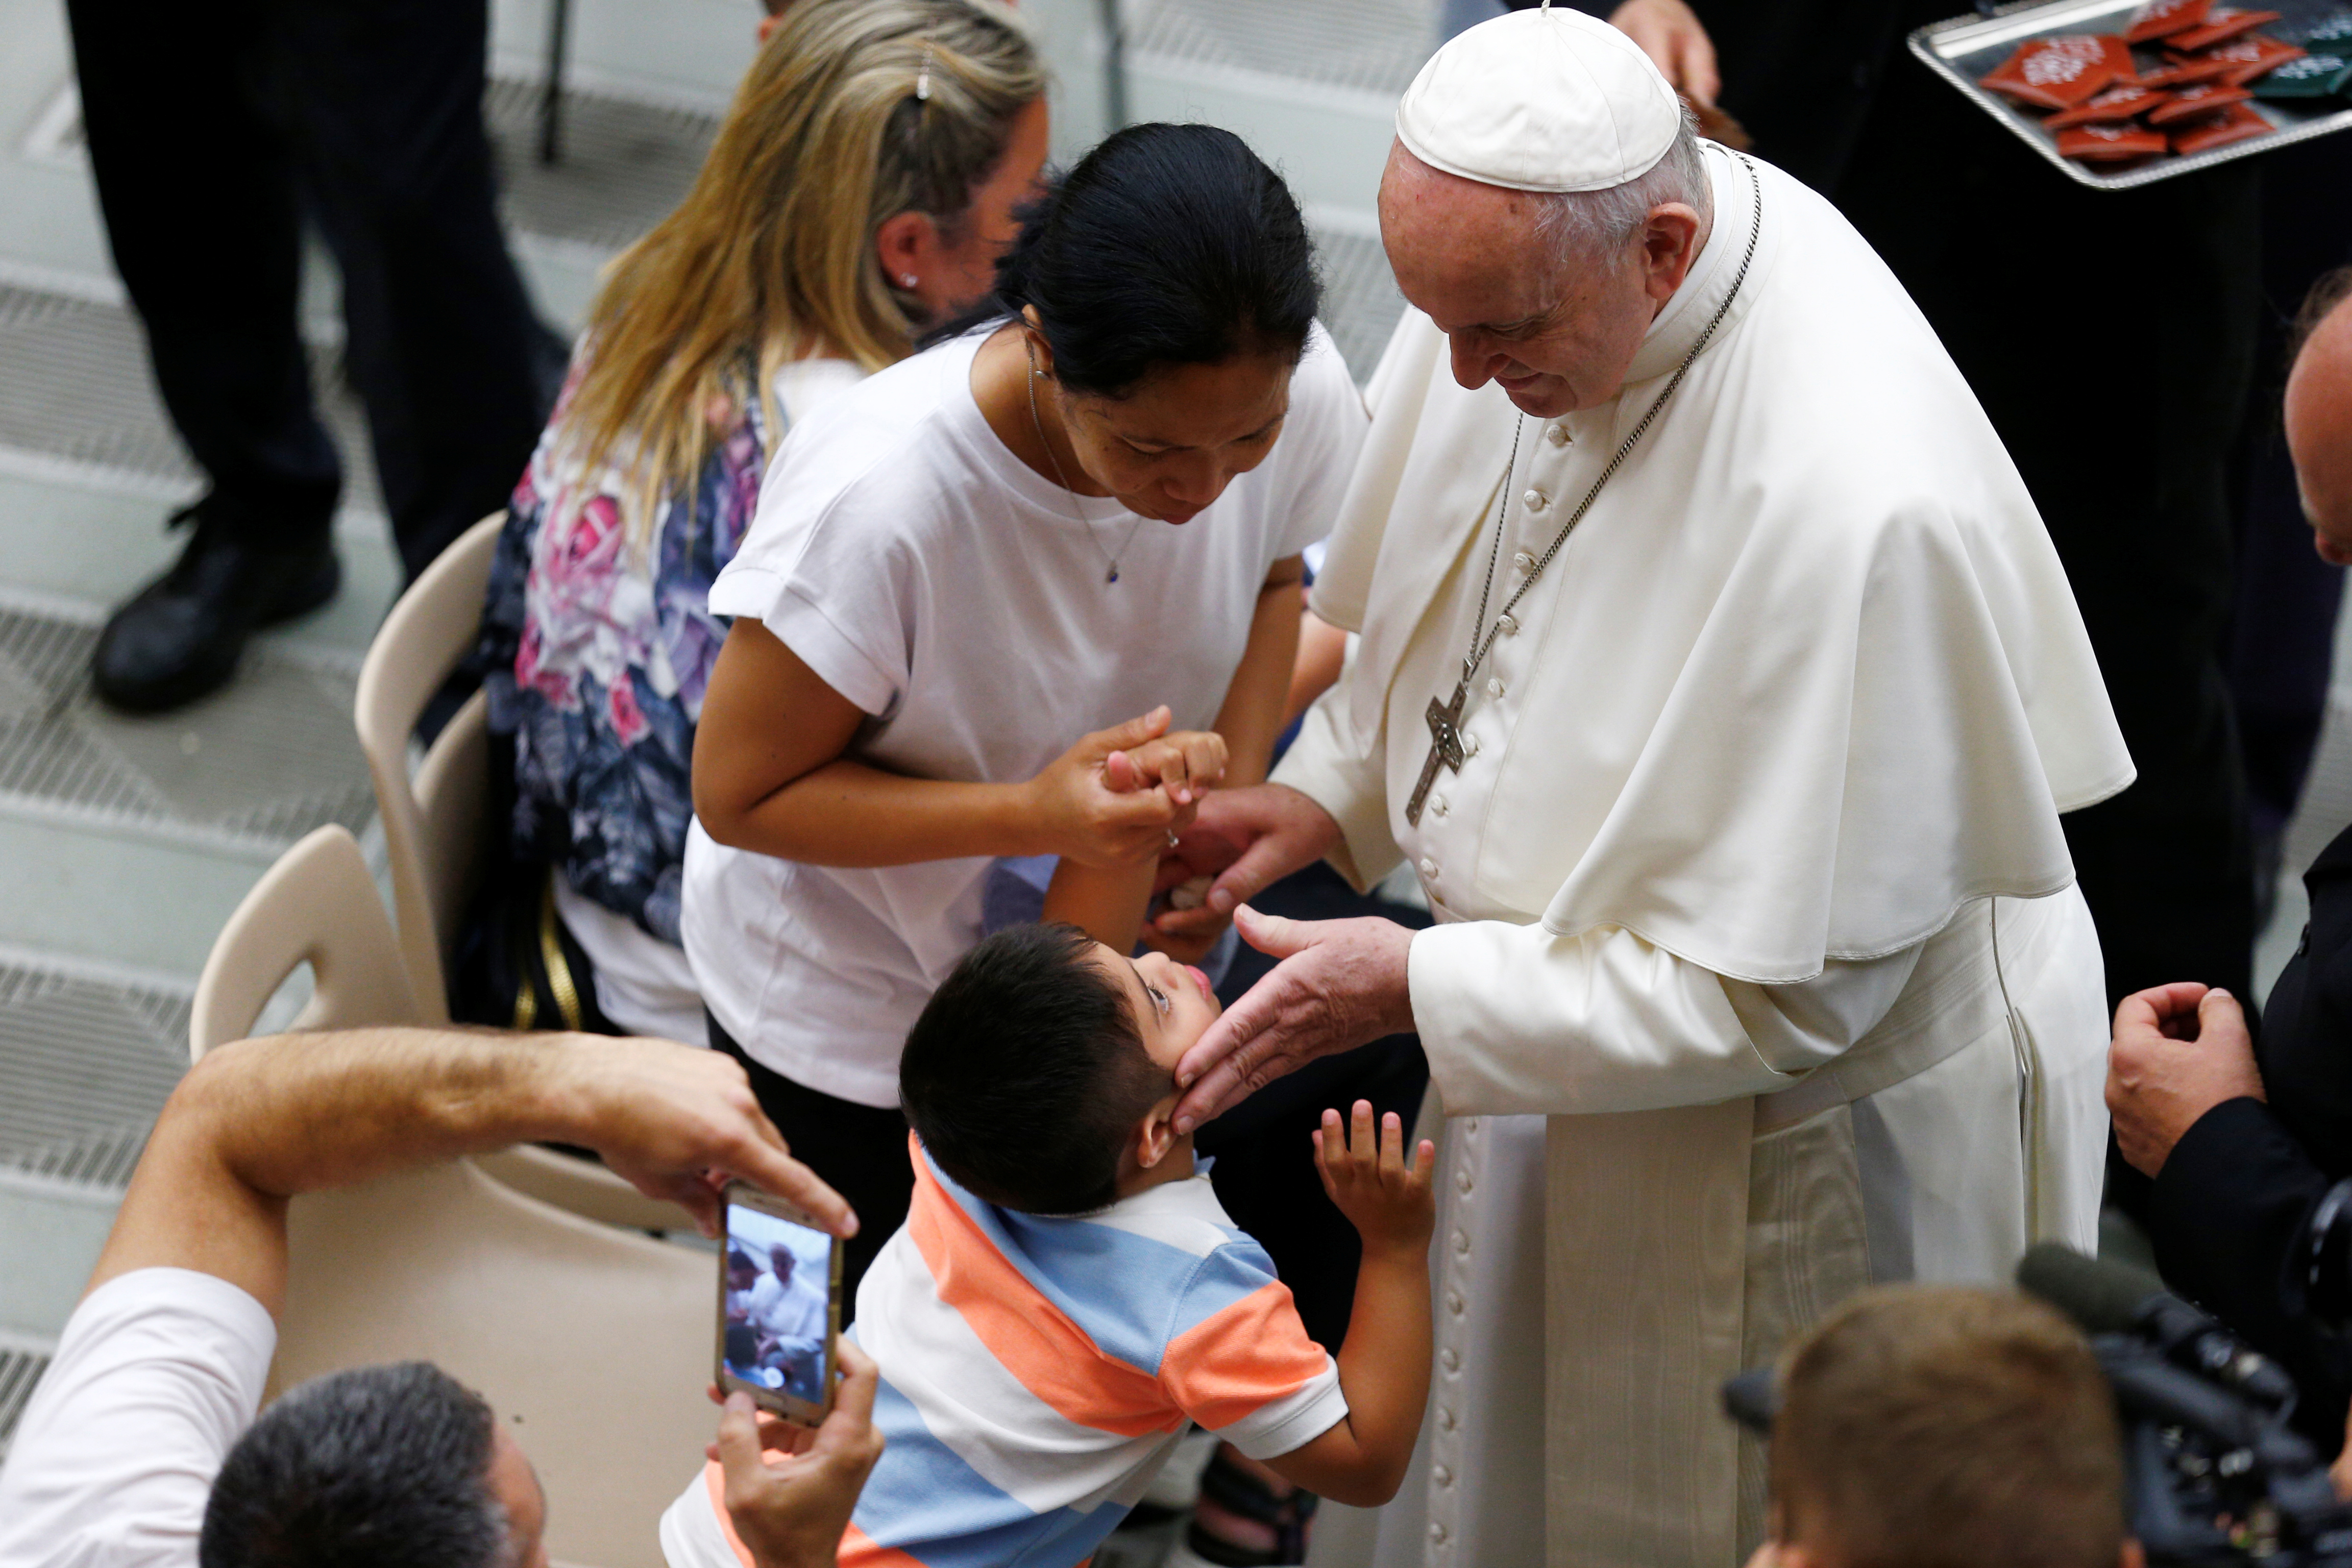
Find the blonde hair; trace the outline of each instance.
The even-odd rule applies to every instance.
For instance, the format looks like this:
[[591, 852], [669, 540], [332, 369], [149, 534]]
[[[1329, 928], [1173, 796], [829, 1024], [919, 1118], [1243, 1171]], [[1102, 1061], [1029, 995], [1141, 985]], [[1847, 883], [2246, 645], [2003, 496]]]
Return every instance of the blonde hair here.
[[1842, 1568], [2116, 1568], [2125, 1534], [2122, 1443], [2108, 1384], [2085, 1339], [2052, 1309], [2020, 1296], [1979, 1288], [1908, 1286], [1867, 1290], [1827, 1319], [1785, 1359], [1769, 1457], [1772, 1497], [1783, 1513], [1784, 1539], [1811, 1547]]
[[[780, 364], [818, 353], [840, 353], [873, 372], [908, 355], [921, 308], [883, 276], [874, 244], [881, 224], [904, 211], [929, 214], [952, 242], [975, 187], [1003, 157], [1013, 118], [1045, 91], [1045, 72], [1022, 26], [995, 0], [799, 0], [771, 36], [737, 92], [692, 190], [672, 214], [609, 265], [585, 325], [588, 362], [564, 414], [562, 437], [591, 468], [623, 448], [642, 487], [630, 531], [641, 541], [662, 488], [692, 482], [714, 437], [732, 423], [743, 395], [758, 395], [772, 430], [777, 423], [771, 388]], [[756, 363], [755, 387], [743, 386], [747, 358]]]

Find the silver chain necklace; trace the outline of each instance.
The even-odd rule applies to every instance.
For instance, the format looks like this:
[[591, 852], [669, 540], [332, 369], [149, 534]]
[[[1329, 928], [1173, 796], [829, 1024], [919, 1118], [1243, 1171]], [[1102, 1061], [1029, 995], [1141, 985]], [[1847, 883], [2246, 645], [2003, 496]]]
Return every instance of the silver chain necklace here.
[[1039, 377], [1034, 353], [1024, 342], [1029, 358], [1029, 374], [1025, 384], [1034, 427], [1061, 485], [1070, 500], [1072, 510], [1089, 541], [1108, 563], [1107, 584], [1117, 584], [1119, 576], [1119, 563], [1145, 519], [1139, 514], [1123, 539], [1116, 555], [1104, 551], [1093, 525], [1078, 505], [1076, 494], [1043, 428], [1035, 395], [1035, 384]]
[[1407, 824], [1416, 826], [1440, 769], [1457, 773], [1466, 755], [1462, 744], [1461, 722], [1470, 683], [1506, 626], [1516, 626], [1512, 613], [1566, 543], [1603, 488], [1651, 427], [1737, 300], [1752, 262], [1760, 232], [1761, 208], [1760, 181], [1750, 160], [1739, 158], [1750, 180], [1754, 211], [1745, 253], [1729, 291], [1670, 379], [1517, 586], [1491, 624], [1486, 619], [1510, 502], [1510, 487], [1526, 421], [1523, 413], [1516, 423], [1512, 451], [1506, 467], [1481, 596], [1460, 679], [1450, 698], [1442, 703], [1433, 696], [1424, 717], [1433, 736], [1431, 748], [1405, 811]]

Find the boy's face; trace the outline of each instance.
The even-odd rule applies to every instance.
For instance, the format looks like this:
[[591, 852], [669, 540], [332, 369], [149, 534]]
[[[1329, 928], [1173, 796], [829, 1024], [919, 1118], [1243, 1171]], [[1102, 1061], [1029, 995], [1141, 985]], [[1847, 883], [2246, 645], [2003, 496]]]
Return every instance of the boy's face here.
[[1092, 951], [1092, 959], [1121, 986], [1148, 1056], [1172, 1076], [1177, 1063], [1223, 1010], [1204, 973], [1154, 952], [1131, 960], [1098, 942]]

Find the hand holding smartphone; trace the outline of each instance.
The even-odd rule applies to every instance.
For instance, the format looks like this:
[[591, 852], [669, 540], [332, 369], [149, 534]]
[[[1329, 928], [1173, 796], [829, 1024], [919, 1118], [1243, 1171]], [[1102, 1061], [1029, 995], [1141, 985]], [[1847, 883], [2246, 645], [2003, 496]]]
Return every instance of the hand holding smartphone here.
[[741, 1389], [761, 1408], [796, 1425], [814, 1426], [822, 1424], [833, 1405], [843, 1258], [838, 1242], [796, 1205], [737, 1181], [725, 1188], [716, 1334], [716, 1381], [723, 1394]]

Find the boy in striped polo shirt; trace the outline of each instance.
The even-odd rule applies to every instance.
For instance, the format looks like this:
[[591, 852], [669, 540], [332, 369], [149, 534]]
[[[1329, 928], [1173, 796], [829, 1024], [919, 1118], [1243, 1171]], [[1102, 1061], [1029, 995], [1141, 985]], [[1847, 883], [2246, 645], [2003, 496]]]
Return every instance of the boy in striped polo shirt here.
[[[1386, 1502], [1402, 1479], [1426, 1401], [1431, 1348], [1427, 1247], [1433, 1219], [1429, 1143], [1404, 1161], [1405, 1131], [1393, 1114], [1377, 1137], [1369, 1104], [1327, 1112], [1315, 1142], [1325, 1187], [1364, 1240], [1354, 1308], [1339, 1360], [1311, 1342], [1263, 1248], [1232, 1225], [1172, 1120], [1175, 1063], [1221, 1010], [1204, 975], [1158, 954], [1131, 961], [1067, 926], [1026, 926], [997, 933], [972, 952], [935, 995], [911, 1033], [900, 1069], [918, 1185], [910, 1215], [862, 1282], [853, 1335], [882, 1368], [874, 1421], [887, 1441], [838, 1552], [844, 1568], [1068, 1568], [1085, 1562], [1137, 1500], [1191, 1420], [1307, 1490], [1361, 1507]], [[728, 1525], [715, 1463], [664, 1518], [662, 1540], [673, 1568], [729, 1568], [755, 1562]]]

